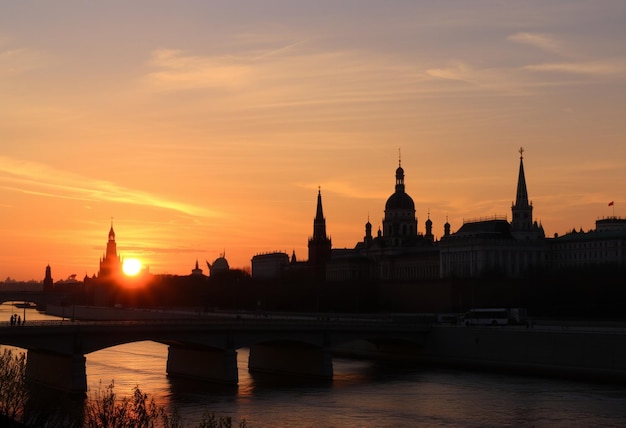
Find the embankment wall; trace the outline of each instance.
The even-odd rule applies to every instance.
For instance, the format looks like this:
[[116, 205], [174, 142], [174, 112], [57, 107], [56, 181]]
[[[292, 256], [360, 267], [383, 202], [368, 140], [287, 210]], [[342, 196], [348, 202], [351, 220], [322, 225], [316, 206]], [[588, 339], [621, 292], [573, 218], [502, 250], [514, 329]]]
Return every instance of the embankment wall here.
[[573, 378], [584, 378], [608, 380], [621, 382], [626, 381], [626, 329], [553, 327], [531, 328], [507, 326], [503, 327], [470, 327], [435, 325], [428, 336], [419, 357], [424, 363], [461, 367], [465, 367], [562, 376]]

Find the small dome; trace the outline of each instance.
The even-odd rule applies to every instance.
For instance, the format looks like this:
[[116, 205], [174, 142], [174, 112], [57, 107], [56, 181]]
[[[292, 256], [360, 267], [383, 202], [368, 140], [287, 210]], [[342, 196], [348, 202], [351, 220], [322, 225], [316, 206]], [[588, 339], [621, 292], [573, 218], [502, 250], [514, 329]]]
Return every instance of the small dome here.
[[429, 217], [426, 222], [426, 225], [431, 226], [432, 224], [432, 222]]

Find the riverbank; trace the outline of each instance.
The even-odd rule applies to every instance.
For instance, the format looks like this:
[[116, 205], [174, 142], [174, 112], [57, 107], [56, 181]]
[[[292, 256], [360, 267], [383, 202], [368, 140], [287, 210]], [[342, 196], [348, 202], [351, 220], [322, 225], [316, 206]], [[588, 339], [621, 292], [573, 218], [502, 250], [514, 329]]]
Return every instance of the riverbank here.
[[487, 370], [502, 370], [513, 373], [545, 375], [570, 378], [619, 382], [626, 382], [626, 327], [572, 326], [537, 326], [530, 328], [512, 326], [498, 327], [466, 327], [437, 325], [432, 328], [419, 355], [419, 359], [426, 364]]
[[546, 324], [535, 324], [531, 327], [514, 326], [485, 327], [436, 324], [432, 325], [422, 346], [395, 348], [387, 346], [381, 347], [365, 341], [354, 342], [334, 348], [335, 355], [348, 358], [379, 359], [402, 361], [427, 367], [441, 367], [488, 371], [499, 371], [514, 374], [535, 375], [594, 381], [626, 383], [626, 324], [619, 322], [609, 323], [551, 322]]

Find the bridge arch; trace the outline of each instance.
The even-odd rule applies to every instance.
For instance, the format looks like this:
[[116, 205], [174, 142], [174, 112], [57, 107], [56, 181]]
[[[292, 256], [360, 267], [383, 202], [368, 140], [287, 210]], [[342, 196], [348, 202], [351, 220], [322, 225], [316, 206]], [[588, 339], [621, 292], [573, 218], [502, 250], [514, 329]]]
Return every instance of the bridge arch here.
[[27, 375], [31, 379], [50, 386], [75, 392], [87, 392], [85, 355], [114, 346], [146, 340], [168, 345], [167, 373], [227, 383], [238, 383], [237, 348], [250, 348], [248, 364], [251, 371], [266, 372], [323, 378], [331, 378], [333, 374], [332, 355], [337, 346], [359, 339], [372, 344], [381, 355], [406, 352], [409, 347], [418, 347], [429, 327], [389, 323], [364, 323], [360, 322], [278, 319], [270, 321], [221, 319], [203, 320], [183, 320], [87, 322], [43, 322], [11, 327], [0, 323], [0, 339], [3, 344], [15, 346], [28, 350]]

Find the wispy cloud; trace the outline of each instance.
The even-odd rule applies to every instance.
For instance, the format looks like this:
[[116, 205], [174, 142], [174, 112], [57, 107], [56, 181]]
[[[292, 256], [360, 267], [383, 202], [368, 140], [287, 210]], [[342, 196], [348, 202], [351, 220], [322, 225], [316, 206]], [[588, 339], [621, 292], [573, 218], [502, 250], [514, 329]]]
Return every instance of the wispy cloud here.
[[[410, 99], [416, 96], [483, 91], [508, 95], [523, 93], [525, 84], [518, 69], [475, 67], [470, 62], [454, 61], [437, 68], [414, 57], [388, 55], [368, 50], [318, 50], [308, 42], [290, 42], [285, 42], [266, 49], [251, 48], [230, 56], [216, 55], [199, 56], [190, 54], [183, 50], [170, 50], [162, 49], [153, 51], [150, 64], [153, 69], [146, 77], [147, 86], [156, 91], [172, 91], [199, 88], [213, 91], [211, 101], [248, 110], [262, 108], [291, 108], [300, 106], [367, 105]], [[344, 109], [332, 113], [346, 114]]]
[[[492, 94], [511, 95], [528, 95], [535, 84], [525, 78], [518, 70], [511, 68], [499, 67], [477, 67], [468, 62], [460, 61], [454, 61], [437, 68], [430, 68], [426, 70], [425, 74], [433, 80], [456, 82], [457, 86], [455, 88], [439, 89], [439, 93], [448, 92], [452, 90], [459, 91], [481, 91]], [[459, 87], [459, 83], [464, 85]]]
[[2, 40], [0, 40], [0, 77], [11, 77], [19, 75], [29, 71], [43, 67], [46, 62], [46, 56], [40, 52], [34, 50], [21, 47], [16, 47], [2, 46]]
[[127, 188], [105, 180], [97, 180], [52, 168], [43, 164], [0, 156], [0, 187], [10, 191], [62, 199], [69, 199], [87, 201], [104, 201], [155, 207], [181, 212], [193, 216], [215, 216], [219, 213], [209, 211], [203, 208], [168, 199], [149, 193]]
[[249, 71], [245, 64], [241, 64], [231, 57], [205, 57], [189, 55], [180, 50], [166, 49], [159, 49], [152, 52], [151, 64], [159, 70], [147, 75], [148, 81], [154, 88], [164, 90], [210, 88], [239, 87], [246, 81]]
[[594, 59], [596, 60], [583, 59], [580, 54], [574, 55], [567, 53], [562, 42], [551, 35], [542, 33], [519, 32], [508, 36], [508, 40], [515, 42], [532, 46], [547, 52], [551, 52], [567, 59], [563, 61], [554, 61], [527, 65], [522, 68], [529, 71], [561, 73], [598, 76], [623, 75], [626, 71], [626, 60], [622, 59]]
[[576, 74], [600, 76], [619, 75], [623, 76], [626, 71], [626, 60], [620, 61], [606, 61], [584, 62], [572, 62], [550, 63], [528, 65], [523, 68], [527, 70], [541, 72], [556, 72]]
[[524, 32], [519, 32], [508, 36], [507, 39], [514, 42], [529, 45], [537, 48], [546, 51], [558, 54], [562, 54], [562, 44], [549, 34]]

